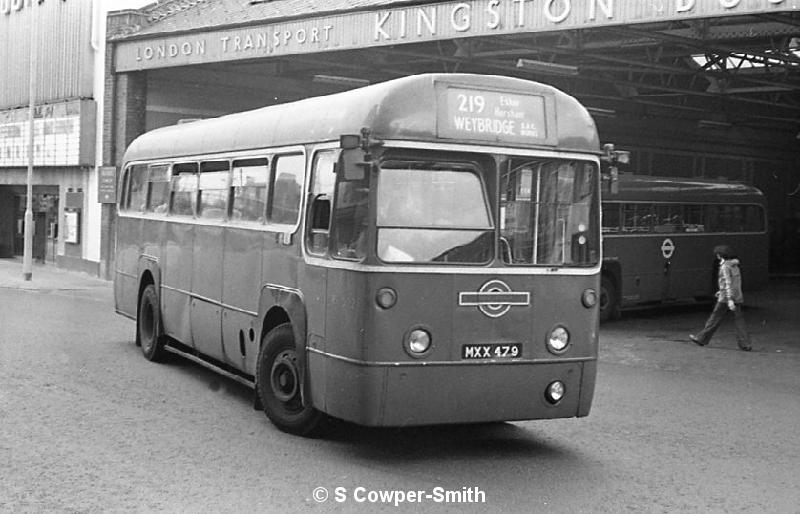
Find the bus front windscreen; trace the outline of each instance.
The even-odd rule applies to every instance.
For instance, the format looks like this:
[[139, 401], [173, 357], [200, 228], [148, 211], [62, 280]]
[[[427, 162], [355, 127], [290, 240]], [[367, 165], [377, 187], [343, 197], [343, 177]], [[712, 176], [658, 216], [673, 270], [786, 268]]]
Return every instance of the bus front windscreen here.
[[475, 170], [441, 163], [385, 163], [380, 172], [377, 194], [377, 242], [378, 256], [383, 262], [398, 263], [446, 263], [479, 264], [487, 263], [492, 259], [494, 243], [494, 228], [483, 184]]
[[502, 257], [505, 263], [515, 265], [590, 266], [598, 264], [600, 254], [598, 171], [595, 163], [575, 160], [549, 159], [530, 160], [509, 159], [501, 176], [500, 228]]

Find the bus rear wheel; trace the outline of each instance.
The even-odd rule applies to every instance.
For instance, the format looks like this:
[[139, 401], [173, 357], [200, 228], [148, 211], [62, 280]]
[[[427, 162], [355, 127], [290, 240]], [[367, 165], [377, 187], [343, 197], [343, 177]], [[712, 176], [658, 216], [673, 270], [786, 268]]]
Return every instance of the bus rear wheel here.
[[142, 292], [139, 303], [137, 322], [136, 343], [141, 346], [142, 352], [146, 359], [150, 361], [157, 362], [163, 360], [165, 354], [164, 345], [164, 337], [161, 332], [161, 325], [159, 303], [158, 296], [154, 284], [148, 284]]
[[617, 291], [614, 281], [609, 277], [605, 275], [601, 277], [601, 281], [599, 305], [599, 314], [600, 322], [605, 322], [611, 319], [619, 316], [619, 307], [617, 303]]
[[302, 386], [298, 357], [291, 325], [287, 323], [274, 328], [265, 335], [259, 353], [256, 374], [256, 392], [267, 416], [273, 424], [281, 430], [291, 434], [310, 437], [319, 434], [326, 416], [309, 404], [304, 404], [301, 392]]

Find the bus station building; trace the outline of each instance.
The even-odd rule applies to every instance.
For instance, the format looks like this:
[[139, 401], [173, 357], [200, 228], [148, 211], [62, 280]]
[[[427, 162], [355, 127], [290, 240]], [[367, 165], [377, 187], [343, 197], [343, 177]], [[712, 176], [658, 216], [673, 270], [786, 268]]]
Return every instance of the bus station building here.
[[42, 138], [37, 149], [34, 196], [57, 264], [112, 277], [115, 215], [112, 202], [114, 175], [119, 173], [125, 148], [135, 137], [154, 128], [342, 91], [402, 76], [430, 72], [464, 72], [513, 76], [548, 83], [575, 97], [590, 109], [603, 141], [633, 153], [627, 171], [649, 175], [741, 181], [762, 189], [769, 201], [770, 265], [771, 273], [800, 273], [800, 34], [800, 0], [479, 0], [456, 1], [358, 0], [164, 0], [133, 10], [111, 12], [105, 24], [98, 22], [96, 2], [7, 0], [0, 2], [1, 62], [6, 62], [0, 104], [0, 257], [19, 253], [20, 204], [24, 206], [26, 112], [28, 101], [28, 42], [34, 15], [38, 18], [38, 80], [35, 136]]

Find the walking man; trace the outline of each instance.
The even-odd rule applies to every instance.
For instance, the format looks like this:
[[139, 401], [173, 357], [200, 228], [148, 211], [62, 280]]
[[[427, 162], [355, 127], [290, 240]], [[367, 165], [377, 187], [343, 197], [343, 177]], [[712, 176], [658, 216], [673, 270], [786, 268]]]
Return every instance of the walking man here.
[[752, 348], [741, 309], [743, 301], [739, 263], [732, 248], [726, 245], [715, 246], [713, 251], [720, 263], [718, 275], [718, 290], [716, 294], [717, 302], [703, 329], [695, 335], [690, 335], [689, 339], [698, 345], [703, 346], [707, 345], [713, 335], [720, 325], [728, 309], [733, 312], [739, 349], [749, 352]]

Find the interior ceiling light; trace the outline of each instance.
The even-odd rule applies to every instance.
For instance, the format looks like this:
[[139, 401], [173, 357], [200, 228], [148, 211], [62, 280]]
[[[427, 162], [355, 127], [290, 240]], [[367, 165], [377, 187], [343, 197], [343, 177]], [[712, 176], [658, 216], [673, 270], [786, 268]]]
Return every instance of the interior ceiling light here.
[[313, 82], [331, 84], [344, 85], [354, 87], [362, 87], [370, 84], [370, 80], [348, 77], [329, 75], [322, 75], [318, 74], [313, 76]]
[[574, 66], [534, 60], [519, 58], [515, 67], [544, 74], [563, 76], [577, 76], [579, 73], [578, 67]]

